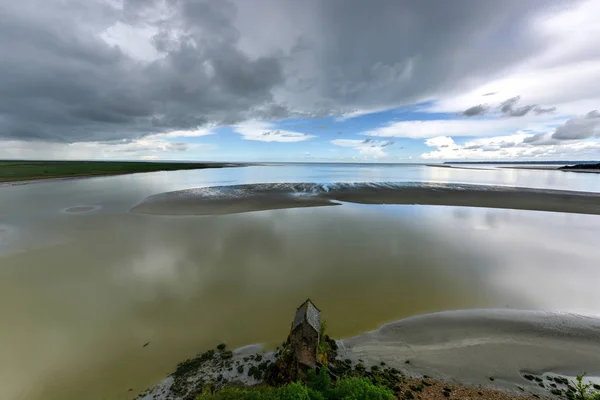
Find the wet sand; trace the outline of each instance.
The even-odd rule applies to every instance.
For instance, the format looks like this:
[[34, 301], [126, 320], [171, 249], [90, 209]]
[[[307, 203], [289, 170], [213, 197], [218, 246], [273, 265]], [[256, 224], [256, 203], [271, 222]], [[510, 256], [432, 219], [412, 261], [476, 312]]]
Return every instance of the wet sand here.
[[65, 212], [70, 213], [84, 213], [96, 210], [100, 207], [96, 206], [74, 206], [76, 207], [72, 207], [65, 209]]
[[600, 194], [595, 193], [481, 185], [420, 183], [345, 183], [325, 184], [303, 183], [289, 183], [285, 184], [263, 184], [211, 187], [171, 192], [151, 196], [131, 209], [132, 213], [159, 215], [214, 215], [289, 208], [337, 205], [341, 202], [364, 204], [409, 204], [477, 207], [559, 212], [600, 215]]
[[418, 376], [427, 375], [439, 380], [496, 389], [514, 393], [523, 393], [519, 386], [532, 393], [549, 396], [548, 390], [540, 387], [537, 382], [524, 379], [523, 374], [532, 374], [540, 376], [545, 373], [571, 377], [586, 371], [593, 377], [600, 377], [600, 319], [576, 315], [536, 311], [498, 310], [469, 310], [444, 312], [413, 317], [387, 324], [377, 330], [342, 341], [342, 356], [354, 360], [363, 359], [366, 365], [378, 365], [381, 361], [409, 375]]

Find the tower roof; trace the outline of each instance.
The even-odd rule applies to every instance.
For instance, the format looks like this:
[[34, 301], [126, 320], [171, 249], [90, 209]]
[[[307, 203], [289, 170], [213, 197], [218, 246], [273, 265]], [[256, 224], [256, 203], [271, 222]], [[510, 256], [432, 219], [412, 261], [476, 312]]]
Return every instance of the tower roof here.
[[315, 329], [318, 333], [320, 330], [320, 311], [309, 298], [302, 305], [298, 307], [292, 326], [292, 330], [294, 329], [303, 322], [305, 318], [309, 325]]

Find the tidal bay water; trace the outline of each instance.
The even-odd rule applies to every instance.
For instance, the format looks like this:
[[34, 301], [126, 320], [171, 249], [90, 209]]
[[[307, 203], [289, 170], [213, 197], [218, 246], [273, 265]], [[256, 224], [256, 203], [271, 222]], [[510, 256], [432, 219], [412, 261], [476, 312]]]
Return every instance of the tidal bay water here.
[[433, 168], [421, 165], [375, 165], [287, 164], [235, 168], [166, 172], [48, 182], [0, 187], [0, 399], [66, 400], [128, 399], [174, 370], [176, 363], [223, 342], [235, 347], [257, 342], [272, 348], [286, 338], [295, 307], [308, 296], [319, 305], [334, 337], [350, 337], [400, 318], [435, 311], [476, 308], [517, 308], [600, 314], [600, 252], [596, 246], [600, 231], [600, 216], [462, 207], [346, 204], [340, 206], [264, 211], [231, 215], [194, 217], [138, 215], [127, 212], [148, 196], [169, 191], [211, 186], [282, 182], [427, 182], [480, 184], [600, 192], [600, 175], [555, 171], [505, 169], [489, 166], [478, 169]]

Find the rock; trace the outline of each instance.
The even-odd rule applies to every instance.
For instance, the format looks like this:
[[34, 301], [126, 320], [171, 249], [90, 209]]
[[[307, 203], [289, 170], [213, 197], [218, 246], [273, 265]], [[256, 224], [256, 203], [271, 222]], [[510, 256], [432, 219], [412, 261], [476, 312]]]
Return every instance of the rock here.
[[529, 381], [533, 381], [535, 378], [534, 376], [529, 374], [527, 374], [523, 375], [524, 378]]
[[[409, 390], [407, 390], [404, 394], [404, 398], [408, 400], [410, 400], [414, 399], [414, 397], [413, 393]], [[449, 397], [448, 395], [447, 397]]]
[[146, 343], [141, 347], [147, 347], [150, 343], [151, 342], [148, 342]]
[[487, 378], [491, 381], [494, 381], [496, 379], [492, 377]]
[[557, 385], [555, 383], [551, 383], [550, 386], [554, 388], [557, 388]]
[[422, 392], [424, 388], [425, 387], [421, 384], [419, 385], [410, 385], [409, 387], [412, 391], [417, 392]]
[[543, 381], [540, 377], [535, 377], [535, 381], [539, 383]]
[[596, 390], [599, 390], [600, 392], [600, 385], [596, 384], [593, 384], [593, 388]]
[[241, 374], [242, 373], [244, 372], [244, 367], [243, 365], [239, 365], [237, 368], [237, 372]]
[[558, 389], [552, 389], [550, 392], [555, 395], [560, 395], [558, 396], [562, 395], [562, 390]]
[[526, 391], [525, 390], [522, 386], [517, 386], [518, 389], [522, 391]]
[[232, 351], [228, 350], [221, 352], [221, 358], [224, 359], [230, 359], [234, 356], [233, 355]]
[[567, 398], [571, 400], [575, 400], [575, 394], [573, 392], [569, 391], [568, 390], [565, 394]]
[[224, 343], [222, 343], [218, 345], [217, 348], [218, 350], [222, 352], [223, 351], [226, 349], [226, 344]]
[[256, 361], [259, 362], [261, 361], [263, 357], [261, 356], [263, 355], [257, 354], [255, 358]]
[[544, 382], [539, 382], [538, 385], [543, 388], [545, 388], [545, 387], [543, 383]]
[[444, 391], [442, 392], [445, 397], [449, 398], [451, 395], [451, 393], [446, 391]]
[[410, 360], [406, 360], [405, 363], [406, 364], [410, 364]]

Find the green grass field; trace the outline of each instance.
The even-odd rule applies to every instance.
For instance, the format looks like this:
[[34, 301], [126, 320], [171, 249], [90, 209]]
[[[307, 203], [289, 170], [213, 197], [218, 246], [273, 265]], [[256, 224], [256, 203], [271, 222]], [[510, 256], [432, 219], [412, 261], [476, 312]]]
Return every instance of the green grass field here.
[[0, 182], [12, 182], [43, 179], [109, 175], [113, 175], [148, 172], [184, 170], [210, 168], [218, 168], [230, 166], [236, 166], [235, 164], [215, 163], [189, 163], [159, 162], [134, 162], [86, 161], [0, 161]]

